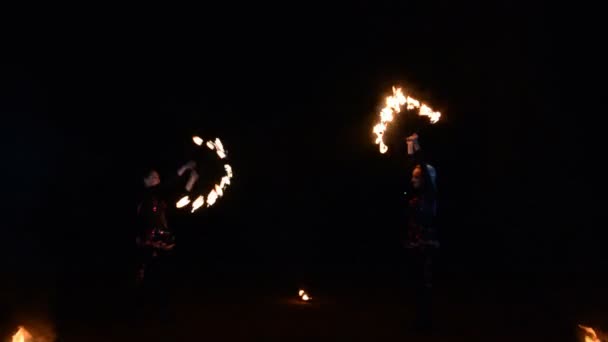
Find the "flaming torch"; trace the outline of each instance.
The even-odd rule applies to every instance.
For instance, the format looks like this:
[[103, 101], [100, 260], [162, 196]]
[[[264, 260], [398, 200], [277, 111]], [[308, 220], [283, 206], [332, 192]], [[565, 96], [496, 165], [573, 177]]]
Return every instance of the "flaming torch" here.
[[32, 337], [30, 333], [24, 328], [19, 326], [19, 330], [14, 334], [12, 338], [12, 342], [31, 342]]
[[440, 120], [441, 114], [440, 112], [433, 111], [429, 106], [409, 96], [407, 96], [403, 93], [401, 88], [395, 88], [393, 85], [393, 95], [387, 97], [385, 106], [380, 112], [380, 122], [375, 125], [373, 129], [373, 132], [376, 136], [375, 144], [379, 145], [380, 153], [384, 154], [388, 151], [388, 147], [384, 142], [383, 137], [390, 123], [394, 120], [395, 116], [402, 111], [402, 106], [405, 105], [407, 110], [411, 110], [418, 109], [418, 115], [428, 117], [433, 124]]

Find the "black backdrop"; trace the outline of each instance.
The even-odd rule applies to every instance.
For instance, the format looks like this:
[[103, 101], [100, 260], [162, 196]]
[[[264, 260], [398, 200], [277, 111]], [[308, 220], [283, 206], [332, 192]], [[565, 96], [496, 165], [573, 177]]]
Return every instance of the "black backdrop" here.
[[[408, 12], [376, 11], [363, 7], [343, 17], [274, 19], [266, 28], [253, 16], [233, 18], [232, 24], [210, 31], [187, 19], [167, 35], [160, 29], [114, 42], [93, 40], [76, 49], [72, 42], [53, 45], [58, 54], [2, 67], [2, 127], [6, 212], [2, 227], [4, 268], [14, 287], [40, 277], [61, 283], [61, 277], [94, 267], [105, 267], [109, 272], [129, 255], [134, 195], [139, 183], [137, 170], [152, 164], [169, 173], [183, 158], [182, 147], [193, 134], [221, 136], [230, 153], [235, 173], [234, 184], [216, 207], [194, 216], [174, 217], [195, 260], [252, 270], [319, 269], [379, 269], [398, 263], [399, 187], [408, 176], [399, 169], [403, 150], [394, 145], [387, 156], [378, 154], [371, 131], [379, 106], [393, 84], [401, 84], [446, 114], [438, 125], [421, 127], [422, 143], [439, 173], [441, 194], [441, 225], [447, 269], [482, 275], [515, 271], [584, 271], [607, 265], [600, 248], [607, 233], [599, 229], [601, 203], [592, 178], [580, 175], [586, 156], [584, 119], [559, 105], [566, 92], [556, 77], [564, 66], [554, 58], [559, 46], [539, 8], [520, 11], [505, 5], [482, 8], [435, 3], [410, 7]], [[429, 18], [415, 13], [433, 13]]]

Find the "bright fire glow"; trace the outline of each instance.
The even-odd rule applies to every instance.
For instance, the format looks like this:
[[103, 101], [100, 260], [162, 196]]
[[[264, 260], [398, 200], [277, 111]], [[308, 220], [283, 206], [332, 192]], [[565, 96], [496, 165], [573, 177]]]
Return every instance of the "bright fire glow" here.
[[585, 338], [585, 342], [601, 342], [596, 333], [592, 328], [581, 325], [578, 326], [586, 332]]
[[193, 139], [194, 143], [199, 146], [201, 146], [204, 141], [200, 137], [196, 136], [194, 136]]
[[203, 196], [200, 196], [193, 202], [192, 207], [192, 213], [194, 212], [204, 205], [205, 201]]
[[302, 297], [305, 293], [305, 291], [304, 290], [300, 290], [299, 292], [299, 296]]
[[[203, 196], [199, 196], [192, 204], [192, 213], [202, 207], [206, 204], [209, 207], [215, 204], [218, 198], [223, 196], [226, 188], [231, 184], [231, 179], [233, 176], [233, 171], [231, 166], [227, 164], [224, 165], [225, 173], [218, 184], [214, 184], [212, 189], [206, 198]], [[219, 138], [216, 138], [215, 141], [207, 141], [205, 145], [211, 150], [215, 150], [220, 159], [224, 159], [227, 157], [227, 153], [224, 148], [223, 144]], [[185, 196], [176, 203], [176, 208], [183, 208], [187, 206], [191, 203], [189, 196]], [[203, 146], [203, 139], [195, 135], [192, 139], [195, 144], [199, 146]]]
[[22, 327], [19, 327], [19, 329], [15, 335], [13, 335], [12, 340], [12, 342], [29, 342], [32, 337], [30, 333]]
[[189, 204], [190, 204], [190, 201], [189, 196], [185, 196], [178, 201], [176, 205], [177, 208], [183, 208]]
[[307, 301], [308, 301], [312, 298], [307, 295], [308, 294], [303, 294], [302, 296], [302, 300]]
[[373, 129], [373, 133], [376, 134], [375, 144], [379, 145], [380, 152], [383, 154], [388, 151], [388, 146], [383, 142], [383, 137], [389, 123], [393, 121], [396, 115], [400, 113], [402, 109], [401, 106], [407, 104], [407, 110], [419, 109], [418, 115], [423, 116], [427, 116], [434, 125], [441, 117], [441, 113], [433, 111], [431, 108], [417, 100], [403, 94], [401, 88], [392, 87], [393, 95], [386, 98], [386, 105], [380, 112], [380, 122], [375, 125]]

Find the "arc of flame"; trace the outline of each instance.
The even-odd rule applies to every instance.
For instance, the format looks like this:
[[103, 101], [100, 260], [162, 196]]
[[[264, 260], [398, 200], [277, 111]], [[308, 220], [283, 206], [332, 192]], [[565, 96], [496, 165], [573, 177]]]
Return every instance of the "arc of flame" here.
[[12, 337], [12, 342], [28, 342], [32, 337], [30, 333], [24, 328], [23, 327], [19, 327], [19, 329]]
[[190, 202], [189, 196], [186, 196], [182, 198], [176, 203], [176, 207], [179, 208], [183, 208], [189, 204]]
[[373, 132], [376, 136], [375, 144], [379, 145], [380, 152], [383, 154], [388, 151], [388, 146], [383, 142], [383, 137], [389, 123], [393, 121], [396, 115], [400, 113], [403, 105], [407, 104], [406, 109], [411, 110], [418, 108], [418, 115], [423, 116], [427, 116], [433, 124], [439, 121], [442, 113], [433, 111], [431, 108], [417, 100], [409, 96], [404, 95], [401, 88], [392, 87], [393, 95], [386, 98], [386, 106], [380, 110], [380, 122], [373, 127]]
[[[222, 177], [220, 183], [214, 185], [214, 187], [207, 196], [206, 202], [204, 196], [199, 196], [192, 204], [192, 214], [206, 203], [207, 207], [214, 205], [219, 197], [222, 197], [227, 186], [231, 184], [230, 180], [233, 176], [232, 166], [225, 164], [224, 167], [226, 175]], [[219, 138], [216, 138], [215, 141], [207, 141], [206, 146], [211, 150], [215, 150], [217, 155], [222, 159], [226, 159], [227, 154], [224, 148], [223, 144]], [[176, 203], [176, 208], [183, 208], [191, 203], [189, 196], [185, 196]], [[203, 142], [203, 139], [197, 136], [193, 136], [193, 141], [197, 146], [202, 146]]]

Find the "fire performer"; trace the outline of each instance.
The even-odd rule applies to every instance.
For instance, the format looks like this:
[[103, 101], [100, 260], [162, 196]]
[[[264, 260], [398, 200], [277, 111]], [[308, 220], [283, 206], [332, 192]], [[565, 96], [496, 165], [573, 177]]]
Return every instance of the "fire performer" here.
[[408, 164], [411, 171], [410, 190], [406, 193], [407, 215], [407, 227], [404, 245], [409, 258], [410, 269], [415, 289], [415, 297], [417, 315], [416, 324], [417, 328], [431, 329], [431, 301], [433, 258], [439, 246], [436, 229], [437, 199], [436, 173], [434, 168], [423, 160], [417, 133], [406, 138], [408, 153]]
[[[137, 209], [138, 219], [138, 225], [136, 235], [136, 243], [138, 251], [137, 264], [137, 279], [140, 284], [144, 279], [150, 267], [156, 264], [158, 260], [172, 252], [175, 246], [175, 237], [167, 222], [167, 211], [170, 203], [175, 203], [174, 199], [182, 195], [184, 191], [190, 192], [198, 178], [194, 162], [189, 162], [177, 171], [177, 177], [170, 181], [161, 184], [159, 173], [155, 170], [151, 169], [145, 172], [143, 176], [144, 189]], [[188, 170], [190, 171], [188, 180], [184, 187], [180, 188], [180, 179]]]

